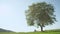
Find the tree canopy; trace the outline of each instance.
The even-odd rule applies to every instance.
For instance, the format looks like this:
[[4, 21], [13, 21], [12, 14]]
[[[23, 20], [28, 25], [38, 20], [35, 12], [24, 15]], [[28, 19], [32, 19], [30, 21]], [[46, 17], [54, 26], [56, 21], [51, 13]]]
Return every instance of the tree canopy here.
[[41, 27], [41, 29], [42, 31], [42, 27], [47, 26], [45, 25], [53, 24], [56, 20], [54, 12], [55, 12], [54, 9], [53, 5], [51, 4], [49, 4], [45, 2], [40, 2], [42, 3], [34, 3], [27, 8], [30, 8], [26, 11], [25, 11], [27, 23], [29, 26], [34, 26], [35, 23], [36, 25]]

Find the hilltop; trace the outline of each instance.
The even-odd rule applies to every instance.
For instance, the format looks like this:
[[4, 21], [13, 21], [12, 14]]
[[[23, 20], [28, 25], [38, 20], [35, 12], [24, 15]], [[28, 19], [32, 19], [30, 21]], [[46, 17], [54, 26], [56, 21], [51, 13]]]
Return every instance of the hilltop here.
[[0, 32], [12, 32], [14, 31], [4, 29], [0, 28]]

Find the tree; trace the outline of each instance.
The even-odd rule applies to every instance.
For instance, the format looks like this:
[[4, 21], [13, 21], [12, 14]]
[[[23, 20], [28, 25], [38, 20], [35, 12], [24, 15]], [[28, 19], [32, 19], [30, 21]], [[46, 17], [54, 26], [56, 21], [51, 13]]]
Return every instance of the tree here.
[[34, 26], [35, 23], [36, 25], [41, 27], [41, 31], [43, 31], [43, 27], [45, 27], [47, 25], [53, 24], [56, 20], [54, 13], [55, 12], [54, 9], [53, 5], [49, 4], [45, 2], [40, 2], [42, 3], [35, 3], [29, 6], [29, 9], [25, 11], [27, 23], [29, 26]]

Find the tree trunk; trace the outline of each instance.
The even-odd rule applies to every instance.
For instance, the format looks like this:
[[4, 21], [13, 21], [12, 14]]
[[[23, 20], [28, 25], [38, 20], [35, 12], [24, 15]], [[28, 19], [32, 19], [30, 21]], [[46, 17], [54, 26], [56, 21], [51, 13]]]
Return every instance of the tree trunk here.
[[41, 26], [41, 32], [43, 32], [43, 26]]
[[43, 29], [44, 23], [41, 23], [41, 27], [40, 25], [41, 29], [41, 32], [43, 32]]

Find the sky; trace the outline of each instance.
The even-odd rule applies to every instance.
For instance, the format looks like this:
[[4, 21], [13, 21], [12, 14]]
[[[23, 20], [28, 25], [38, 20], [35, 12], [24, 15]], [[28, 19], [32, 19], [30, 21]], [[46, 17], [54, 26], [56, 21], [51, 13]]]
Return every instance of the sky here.
[[60, 11], [60, 3], [59, 5], [60, 1], [60, 0], [0, 0], [0, 28], [1, 28], [14, 31], [17, 32], [27, 32], [34, 31], [34, 29], [40, 30], [40, 28], [36, 28], [35, 26], [28, 26], [26, 22], [25, 10], [27, 10], [29, 5], [33, 4], [31, 3], [44, 2], [50, 3], [54, 6], [55, 12], [55, 16], [56, 14], [57, 23], [56, 21], [53, 25], [49, 25], [45, 27], [44, 26], [44, 30], [55, 29], [60, 29], [60, 15], [59, 17]]

